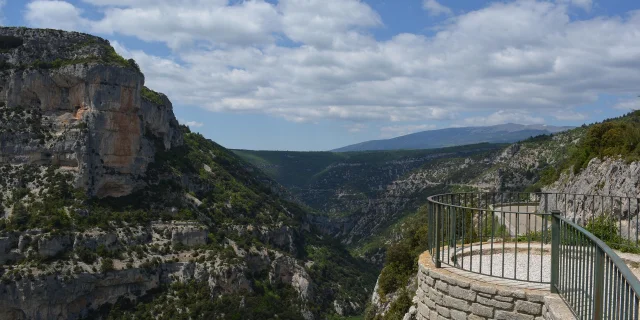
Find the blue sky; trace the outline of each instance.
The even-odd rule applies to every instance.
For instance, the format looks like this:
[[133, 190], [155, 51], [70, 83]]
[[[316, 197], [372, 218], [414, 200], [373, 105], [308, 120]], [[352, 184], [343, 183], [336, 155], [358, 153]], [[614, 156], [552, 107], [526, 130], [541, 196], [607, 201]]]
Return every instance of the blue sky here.
[[418, 131], [456, 126], [489, 125], [510, 122], [528, 124], [579, 125], [622, 114], [640, 106], [640, 2], [629, 0], [470, 1], [466, 0], [282, 0], [278, 1], [202, 0], [96, 0], [42, 1], [0, 0], [0, 24], [54, 28], [92, 33], [108, 39], [121, 55], [138, 60], [150, 88], [166, 93], [173, 102], [176, 115], [182, 123], [229, 148], [296, 150], [326, 150], [367, 140], [393, 137]]

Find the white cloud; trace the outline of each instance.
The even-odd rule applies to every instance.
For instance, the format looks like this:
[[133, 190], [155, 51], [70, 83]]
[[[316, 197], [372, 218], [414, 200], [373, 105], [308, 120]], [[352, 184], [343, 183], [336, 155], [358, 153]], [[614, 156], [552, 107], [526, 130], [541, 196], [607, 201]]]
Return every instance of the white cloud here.
[[394, 137], [401, 136], [417, 132], [436, 129], [437, 126], [433, 124], [424, 124], [416, 125], [411, 124], [407, 125], [387, 126], [380, 128], [381, 137], [386, 138], [390, 138]]
[[360, 33], [354, 31], [354, 29], [381, 25], [381, 18], [372, 8], [359, 0], [280, 0], [277, 8], [282, 13], [283, 31], [288, 38], [294, 41], [318, 47], [343, 46], [349, 46], [353, 41], [357, 44], [362, 41], [367, 42]]
[[69, 2], [53, 0], [53, 1], [38, 0], [28, 3], [26, 7], [25, 19], [31, 26], [38, 27], [42, 27], [60, 29], [70, 31], [74, 31], [84, 26], [88, 22], [81, 17], [82, 11]]
[[613, 108], [617, 109], [626, 110], [640, 110], [640, 98], [636, 98], [638, 99], [633, 99], [625, 100], [618, 102]]
[[201, 122], [193, 121], [187, 121], [182, 119], [178, 119], [179, 123], [187, 126], [191, 128], [197, 128], [202, 127], [205, 125]]
[[441, 4], [438, 1], [434, 0], [424, 0], [423, 3], [423, 8], [428, 11], [429, 15], [433, 16], [446, 15], [452, 15], [453, 13], [451, 9]]
[[[26, 21], [49, 27], [67, 23], [86, 30], [131, 35], [147, 41], [163, 41], [173, 48], [171, 58], [154, 56], [148, 52], [131, 50], [114, 43], [119, 53], [137, 60], [144, 72], [149, 86], [169, 95], [176, 105], [195, 105], [214, 111], [265, 113], [298, 122], [334, 119], [364, 123], [368, 121], [411, 122], [460, 118], [471, 111], [491, 116], [470, 118], [465, 121], [488, 124], [503, 121], [540, 124], [546, 118], [560, 119], [581, 116], [573, 111], [575, 107], [595, 102], [600, 94], [625, 95], [636, 93], [640, 77], [640, 12], [631, 12], [622, 17], [608, 16], [576, 21], [569, 13], [571, 6], [561, 2], [537, 1], [498, 2], [481, 9], [452, 17], [438, 27], [433, 35], [402, 33], [384, 41], [376, 40], [369, 31], [383, 25], [379, 15], [363, 1], [282, 0], [277, 6], [261, 0], [250, 1], [196, 0], [168, 1], [84, 0], [97, 5], [105, 15], [100, 20], [88, 21], [77, 8], [63, 2], [55, 2], [64, 14], [47, 14], [33, 2], [27, 8]], [[281, 42], [300, 44], [282, 47]]]
[[531, 115], [528, 111], [512, 110], [510, 111], [500, 110], [487, 116], [480, 116], [463, 119], [462, 124], [469, 126], [487, 126], [507, 123], [528, 124], [542, 124], [546, 121], [542, 117]]
[[265, 44], [273, 42], [272, 33], [280, 30], [279, 23], [280, 18], [274, 6], [263, 1], [244, 1], [234, 5], [226, 5], [225, 1], [215, 1], [211, 2], [183, 0], [179, 1], [154, 3], [150, 2], [122, 7], [110, 7], [106, 9], [104, 18], [92, 24], [91, 31], [110, 34], [115, 32], [126, 35], [135, 36], [146, 41], [161, 41], [166, 43], [172, 48], [177, 49], [198, 40], [202, 40], [218, 44], [250, 45], [255, 44]]

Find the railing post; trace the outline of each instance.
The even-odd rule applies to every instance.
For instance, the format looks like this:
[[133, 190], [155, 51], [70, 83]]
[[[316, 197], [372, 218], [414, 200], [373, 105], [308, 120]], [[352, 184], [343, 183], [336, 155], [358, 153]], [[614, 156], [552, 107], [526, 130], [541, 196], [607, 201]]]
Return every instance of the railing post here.
[[603, 319], [603, 305], [605, 285], [604, 282], [604, 272], [605, 258], [604, 251], [600, 247], [596, 246], [596, 253], [594, 269], [594, 293], [594, 301], [593, 320], [599, 320]]
[[441, 268], [441, 261], [440, 254], [441, 242], [440, 231], [441, 227], [440, 226], [442, 219], [442, 208], [440, 204], [434, 204], [435, 211], [435, 224], [434, 228], [435, 234], [435, 259], [434, 263], [436, 268]]
[[551, 272], [550, 291], [553, 293], [559, 293], [557, 288], [559, 277], [559, 260], [560, 238], [560, 220], [559, 218], [561, 213], [557, 210], [553, 210], [551, 213], [552, 217], [552, 227], [551, 234], [552, 238], [551, 245]]
[[544, 196], [545, 201], [544, 210], [545, 213], [548, 212], [549, 208], [548, 203], [548, 193], [545, 193]]

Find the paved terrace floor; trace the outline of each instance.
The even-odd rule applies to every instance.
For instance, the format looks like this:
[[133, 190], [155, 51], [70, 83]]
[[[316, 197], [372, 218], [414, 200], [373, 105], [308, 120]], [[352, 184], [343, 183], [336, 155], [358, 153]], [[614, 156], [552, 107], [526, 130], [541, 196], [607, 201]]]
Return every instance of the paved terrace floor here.
[[[485, 242], [483, 243], [465, 244], [464, 249], [460, 247], [442, 247], [441, 251], [445, 258], [442, 262], [442, 267], [451, 272], [472, 279], [489, 283], [526, 289], [548, 291], [551, 271], [550, 245], [537, 242], [526, 243], [494, 242], [492, 248], [491, 243]], [[640, 255], [615, 251], [629, 267], [636, 277], [640, 278]]]

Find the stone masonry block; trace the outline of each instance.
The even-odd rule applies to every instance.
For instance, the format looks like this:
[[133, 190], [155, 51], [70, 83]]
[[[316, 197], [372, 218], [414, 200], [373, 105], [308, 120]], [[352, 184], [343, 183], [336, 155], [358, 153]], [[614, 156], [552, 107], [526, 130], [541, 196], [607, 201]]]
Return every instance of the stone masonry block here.
[[510, 312], [499, 310], [498, 309], [495, 313], [495, 319], [500, 320], [532, 320], [535, 318], [531, 315], [519, 314], [518, 313]]
[[475, 283], [471, 285], [471, 290], [475, 291], [479, 293], [483, 293], [487, 294], [492, 295], [497, 293], [497, 289], [495, 287], [484, 285], [477, 283]]
[[508, 302], [512, 302], [515, 300], [511, 297], [506, 297], [501, 295], [497, 295], [492, 298], [499, 301]]
[[450, 286], [449, 289], [449, 294], [454, 297], [472, 302], [475, 301], [476, 297], [476, 292], [475, 292], [471, 290], [465, 289], [455, 286]]
[[514, 306], [514, 304], [510, 302], [504, 302], [491, 299], [479, 296], [478, 296], [476, 300], [477, 302], [487, 306], [491, 306], [500, 309], [508, 310], [512, 310]]
[[464, 300], [455, 298], [448, 296], [443, 296], [443, 305], [444, 305], [451, 308], [463, 311], [469, 312], [470, 310], [469, 302], [468, 302]]
[[442, 317], [449, 318], [450, 316], [450, 309], [447, 308], [442, 306], [436, 306], [436, 309], [439, 315], [444, 316]]
[[494, 309], [491, 307], [485, 306], [481, 304], [477, 303], [473, 303], [471, 307], [471, 311], [473, 314], [489, 318], [492, 318], [493, 316]]
[[516, 311], [523, 313], [534, 315], [541, 315], [542, 304], [534, 303], [526, 301], [516, 301], [515, 306]]
[[451, 310], [450, 314], [450, 318], [453, 320], [467, 320], [467, 313], [466, 313], [462, 311], [455, 310]]
[[440, 291], [443, 292], [447, 293], [448, 291], [448, 284], [441, 280], [437, 280], [436, 283], [435, 288]]

